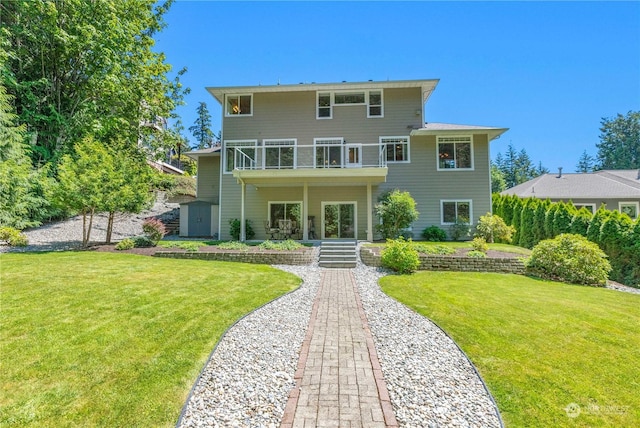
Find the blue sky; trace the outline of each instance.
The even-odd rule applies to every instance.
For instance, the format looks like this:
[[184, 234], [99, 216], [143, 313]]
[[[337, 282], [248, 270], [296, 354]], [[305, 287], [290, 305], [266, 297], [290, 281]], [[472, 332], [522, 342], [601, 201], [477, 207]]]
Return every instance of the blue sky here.
[[[440, 79], [440, 83], [426, 105], [426, 121], [507, 127], [511, 129], [492, 144], [492, 156], [505, 151], [510, 142], [518, 149], [524, 148], [535, 163], [540, 162], [552, 171], [561, 165], [567, 173], [573, 170], [583, 150], [595, 156], [601, 118], [640, 109], [640, 2], [262, 2], [177, 1], [165, 17], [168, 27], [157, 36], [157, 50], [164, 52], [176, 71], [185, 65], [189, 70], [182, 80], [192, 91], [179, 111], [186, 129], [195, 121], [198, 102], [205, 101], [211, 113], [214, 133], [221, 128], [220, 106], [205, 90], [205, 86], [233, 86], [376, 80]], [[195, 141], [187, 130], [184, 135]]]

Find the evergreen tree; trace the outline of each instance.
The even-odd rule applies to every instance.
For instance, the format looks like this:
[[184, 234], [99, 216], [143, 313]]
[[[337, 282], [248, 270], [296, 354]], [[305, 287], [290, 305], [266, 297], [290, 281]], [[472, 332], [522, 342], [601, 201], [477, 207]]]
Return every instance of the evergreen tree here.
[[547, 168], [543, 167], [541, 163], [535, 167], [525, 149], [521, 149], [518, 153], [512, 144], [510, 143], [504, 156], [500, 152], [496, 156], [495, 165], [502, 174], [507, 189], [527, 181], [540, 175], [548, 172]]
[[581, 235], [586, 237], [588, 228], [593, 215], [590, 211], [583, 207], [580, 210], [576, 211], [572, 219], [570, 227], [570, 233], [577, 234]]
[[197, 113], [198, 115], [193, 126], [189, 127], [189, 130], [196, 139], [198, 143], [197, 145], [197, 149], [209, 148], [213, 147], [215, 135], [211, 129], [211, 118], [206, 103], [200, 102], [197, 108]]
[[492, 193], [497, 193], [501, 192], [507, 188], [503, 173], [492, 161], [491, 163], [490, 171], [491, 177], [491, 189]]
[[596, 144], [598, 151], [597, 156], [599, 169], [633, 169], [640, 168], [640, 111], [629, 111], [626, 116], [619, 114], [614, 118], [603, 118], [601, 122], [600, 135], [600, 142]]
[[584, 150], [576, 166], [576, 172], [581, 173], [589, 173], [595, 171], [595, 158], [588, 154], [586, 150]]

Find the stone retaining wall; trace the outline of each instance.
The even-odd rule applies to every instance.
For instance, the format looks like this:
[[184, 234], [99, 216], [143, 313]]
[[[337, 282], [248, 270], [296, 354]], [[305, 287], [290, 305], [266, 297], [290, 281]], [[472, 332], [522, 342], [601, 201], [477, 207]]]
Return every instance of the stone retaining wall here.
[[[477, 258], [430, 255], [419, 254], [420, 262], [419, 270], [454, 271], [487, 272], [525, 274], [525, 269], [524, 263], [519, 259], [515, 258]], [[360, 256], [363, 263], [369, 266], [381, 267], [381, 257], [366, 247], [361, 247]]]
[[275, 252], [236, 251], [214, 252], [196, 252], [174, 251], [161, 251], [155, 253], [154, 256], [158, 257], [182, 259], [191, 259], [238, 262], [260, 264], [305, 265], [313, 263], [313, 251], [309, 250], [307, 251], [291, 251], [287, 252], [281, 251]]

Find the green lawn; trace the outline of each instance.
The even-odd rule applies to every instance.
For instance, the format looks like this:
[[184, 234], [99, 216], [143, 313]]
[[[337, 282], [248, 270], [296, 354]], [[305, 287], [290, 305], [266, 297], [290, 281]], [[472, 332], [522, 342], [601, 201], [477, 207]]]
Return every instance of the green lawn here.
[[46, 427], [79, 426], [140, 427], [173, 426], [190, 389], [215, 344], [228, 326], [253, 309], [297, 287], [301, 281], [293, 275], [262, 265], [166, 259], [132, 255], [88, 252], [67, 252], [38, 254], [0, 254], [0, 426], [39, 426]]
[[[443, 272], [420, 272], [403, 276], [392, 275], [381, 279], [381, 286], [385, 292], [433, 320], [452, 336], [478, 368], [497, 402], [506, 425], [510, 427], [640, 427], [640, 296], [604, 289], [577, 286], [537, 280], [522, 276], [502, 274]], [[581, 414], [571, 419], [565, 409], [572, 403], [580, 405]]]

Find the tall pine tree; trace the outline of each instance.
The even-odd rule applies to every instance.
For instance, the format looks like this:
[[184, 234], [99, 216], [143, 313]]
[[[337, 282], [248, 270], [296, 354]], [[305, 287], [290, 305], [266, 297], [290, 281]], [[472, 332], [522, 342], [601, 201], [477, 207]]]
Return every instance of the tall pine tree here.
[[189, 129], [189, 130], [197, 141], [197, 149], [209, 148], [213, 147], [214, 139], [215, 135], [211, 129], [211, 118], [206, 103], [200, 102], [197, 108], [197, 113], [198, 115], [193, 125]]

